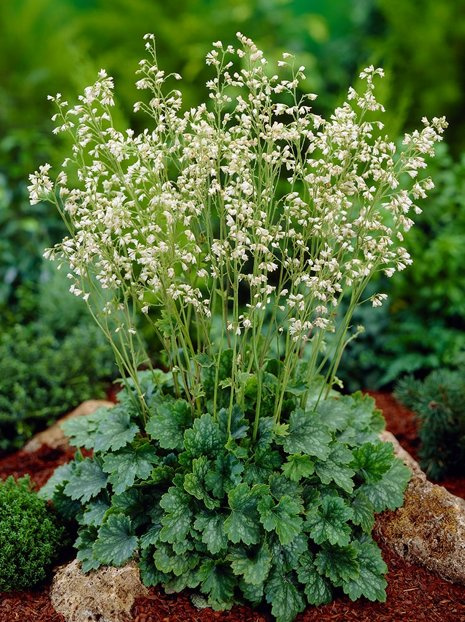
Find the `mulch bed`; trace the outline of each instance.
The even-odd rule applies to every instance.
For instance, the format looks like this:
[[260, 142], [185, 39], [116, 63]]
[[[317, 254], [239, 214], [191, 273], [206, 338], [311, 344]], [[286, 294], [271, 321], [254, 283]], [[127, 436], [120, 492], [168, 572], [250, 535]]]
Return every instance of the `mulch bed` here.
[[[439, 578], [422, 568], [407, 563], [398, 556], [383, 548], [383, 556], [389, 568], [386, 603], [372, 603], [366, 600], [360, 600], [354, 603], [343, 595], [330, 605], [309, 609], [297, 617], [297, 622], [465, 622], [465, 587], [452, 584]], [[187, 592], [177, 595], [167, 595], [160, 589], [152, 588], [148, 597], [140, 598], [134, 604], [132, 622], [213, 622], [220, 619], [226, 622], [270, 622], [273, 618], [265, 611], [256, 611], [244, 606], [237, 606], [228, 612], [214, 612], [209, 609], [197, 610], [192, 604]], [[0, 622], [64, 622], [64, 618], [53, 610], [48, 594], [49, 584], [37, 589], [18, 593], [0, 594]], [[11, 475], [18, 477], [28, 473], [38, 486], [43, 485], [56, 467], [70, 459], [74, 453], [70, 450], [64, 451], [43, 447], [36, 452], [31, 454], [21, 451], [0, 459], [0, 479]], [[386, 416], [388, 430], [394, 433], [403, 447], [416, 458], [418, 448], [417, 431], [413, 414], [401, 406], [389, 394], [371, 393]], [[465, 478], [456, 478], [441, 483], [452, 493], [465, 498]]]

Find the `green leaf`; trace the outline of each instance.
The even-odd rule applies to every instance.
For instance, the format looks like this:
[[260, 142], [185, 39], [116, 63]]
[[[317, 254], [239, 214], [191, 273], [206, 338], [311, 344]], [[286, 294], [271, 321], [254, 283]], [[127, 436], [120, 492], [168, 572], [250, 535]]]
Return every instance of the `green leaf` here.
[[191, 528], [192, 516], [192, 512], [190, 508], [190, 497], [185, 491], [173, 485], [161, 498], [160, 505], [166, 512], [161, 521], [163, 527], [160, 533], [160, 540], [171, 543], [184, 541]]
[[167, 578], [165, 574], [159, 571], [155, 566], [153, 556], [153, 549], [148, 548], [142, 551], [139, 563], [140, 574], [142, 583], [147, 587], [152, 587], [164, 582]]
[[348, 404], [344, 397], [339, 396], [336, 398], [331, 398], [322, 400], [318, 403], [317, 410], [318, 413], [330, 429], [336, 431], [341, 431], [347, 428], [351, 418], [352, 403]]
[[305, 609], [305, 601], [302, 595], [295, 585], [288, 576], [282, 574], [281, 570], [276, 566], [265, 587], [266, 601], [272, 605], [272, 613], [275, 617], [277, 622], [293, 622], [298, 613]]
[[259, 421], [258, 433], [256, 443], [256, 448], [267, 448], [272, 443], [274, 434], [274, 421], [272, 417], [261, 417]]
[[264, 589], [264, 584], [256, 585], [247, 583], [243, 580], [239, 581], [239, 586], [244, 598], [250, 602], [255, 606], [261, 605], [263, 599]]
[[406, 487], [411, 476], [411, 472], [399, 459], [395, 458], [389, 470], [382, 476], [380, 480], [373, 483], [366, 483], [359, 487], [359, 491], [365, 495], [372, 504], [376, 513], [382, 512], [386, 509], [394, 510], [403, 504], [403, 495]]
[[353, 459], [353, 455], [351, 451], [341, 443], [336, 443], [336, 445], [331, 447], [331, 453], [325, 461], [318, 461], [315, 466], [315, 470], [322, 483], [326, 485], [333, 481], [338, 486], [348, 493], [352, 493], [354, 485], [352, 478], [356, 473], [349, 464]]
[[157, 544], [159, 540], [159, 535], [161, 528], [161, 523], [157, 523], [151, 525], [140, 537], [140, 546], [141, 550], [149, 549], [148, 548]]
[[173, 572], [176, 576], [180, 576], [195, 568], [199, 562], [199, 556], [195, 554], [183, 555], [179, 555], [174, 552], [171, 546], [164, 544], [158, 544], [154, 554], [154, 561], [157, 569], [166, 574]]
[[117, 406], [108, 411], [105, 417], [100, 422], [95, 437], [93, 447], [96, 452], [104, 452], [109, 450], [116, 451], [133, 441], [139, 430], [138, 426], [132, 421], [129, 413], [121, 407]]
[[207, 487], [217, 498], [222, 499], [227, 492], [240, 483], [242, 473], [244, 468], [242, 463], [232, 454], [228, 452], [220, 452], [215, 460], [214, 467], [210, 469], [205, 478], [205, 483]]
[[73, 474], [76, 466], [76, 462], [70, 462], [57, 467], [44, 486], [38, 491], [38, 497], [47, 500], [52, 500], [53, 497], [58, 487], [62, 484], [69, 481]]
[[246, 437], [249, 426], [248, 422], [244, 417], [244, 413], [238, 405], [234, 405], [231, 412], [231, 417], [229, 435], [228, 432], [228, 424], [229, 414], [227, 409], [221, 409], [218, 414], [218, 419], [219, 427], [223, 435], [227, 438], [228, 436], [236, 440]]
[[101, 421], [106, 418], [111, 408], [103, 407], [88, 415], [72, 417], [64, 421], [60, 426], [64, 433], [69, 439], [72, 446], [80, 448], [93, 449], [95, 440], [96, 431]]
[[71, 474], [69, 480], [64, 489], [65, 494], [74, 500], [78, 500], [82, 503], [86, 503], [92, 498], [98, 495], [102, 489], [106, 487], [107, 483], [107, 476], [95, 460], [87, 458], [78, 464]]
[[202, 582], [200, 588], [203, 593], [208, 595], [208, 604], [215, 610], [220, 611], [230, 609], [234, 602], [233, 598], [234, 592], [234, 588], [236, 581], [230, 570], [227, 566], [220, 564], [218, 566], [214, 560], [206, 560], [200, 567], [199, 572]]
[[298, 454], [293, 454], [287, 457], [287, 461], [282, 467], [284, 474], [293, 481], [298, 482], [303, 478], [308, 477], [314, 473], [314, 463], [308, 455]]
[[379, 481], [382, 477], [390, 468], [393, 462], [394, 454], [394, 449], [391, 443], [379, 441], [375, 443], [365, 443], [361, 446], [354, 449], [353, 454], [354, 458], [352, 466], [363, 479], [366, 483], [371, 484]]
[[323, 544], [320, 550], [315, 557], [315, 564], [319, 572], [330, 580], [335, 586], [340, 586], [345, 582], [355, 579], [359, 576], [360, 568], [358, 561], [358, 550], [352, 545], [341, 547], [334, 545]]
[[282, 545], [277, 537], [277, 536], [270, 538], [271, 544], [271, 552], [273, 560], [275, 566], [280, 568], [284, 573], [295, 569], [297, 566], [302, 556], [308, 552], [308, 535], [300, 532], [288, 545]]
[[245, 483], [241, 483], [231, 490], [228, 494], [228, 501], [231, 512], [224, 524], [224, 530], [230, 540], [234, 543], [242, 542], [247, 545], [259, 543], [260, 537], [260, 528], [259, 519], [257, 511], [257, 493]]
[[132, 557], [136, 550], [138, 541], [135, 535], [129, 518], [121, 514], [111, 514], [105, 524], [101, 526], [98, 534], [98, 538], [95, 543], [93, 549], [95, 557], [102, 563], [110, 565], [121, 566]]
[[381, 555], [380, 548], [369, 538], [356, 542], [352, 543], [357, 552], [360, 571], [359, 576], [343, 582], [343, 591], [354, 601], [363, 596], [372, 601], [386, 602], [386, 594], [385, 590], [387, 585], [385, 578], [388, 569]]
[[204, 455], [192, 461], [192, 473], [187, 473], [184, 478], [184, 488], [188, 493], [204, 503], [207, 509], [213, 509], [219, 506], [220, 502], [216, 499], [212, 498], [206, 488], [205, 481], [206, 477], [209, 472], [211, 463]]
[[250, 460], [244, 474], [244, 480], [250, 484], [260, 484], [268, 480], [273, 471], [281, 466], [282, 460], [280, 453], [268, 447], [257, 447], [252, 460]]
[[197, 457], [205, 455], [214, 457], [220, 449], [224, 446], [226, 439], [221, 433], [219, 427], [214, 421], [210, 414], [205, 414], [195, 420], [192, 428], [185, 431], [184, 436], [184, 447], [187, 453], [193, 457]]
[[192, 416], [189, 404], [184, 400], [179, 399], [175, 401], [160, 401], [154, 405], [154, 412], [149, 419], [146, 426], [146, 430], [150, 436], [158, 441], [163, 449], [174, 449], [183, 450], [184, 432], [192, 423]]
[[285, 495], [293, 497], [300, 496], [303, 490], [302, 486], [297, 483], [290, 480], [284, 475], [280, 473], [276, 472], [271, 475], [269, 479], [269, 483], [270, 489], [271, 494], [278, 500]]
[[196, 519], [194, 523], [194, 528], [201, 533], [201, 540], [207, 547], [208, 551], [214, 555], [227, 548], [228, 540], [224, 531], [224, 526], [225, 518], [221, 513], [208, 512], [204, 511]]
[[333, 597], [331, 586], [328, 580], [319, 573], [315, 566], [311, 555], [307, 553], [301, 560], [301, 564], [297, 570], [298, 581], [304, 585], [304, 590], [308, 600], [309, 604], [317, 606], [331, 602]]
[[102, 524], [104, 516], [110, 507], [110, 504], [106, 500], [102, 499], [96, 499], [88, 504], [86, 510], [83, 515], [81, 522], [84, 525], [98, 527]]
[[369, 534], [372, 530], [375, 522], [374, 511], [373, 505], [368, 498], [363, 492], [357, 491], [356, 495], [352, 499], [351, 506], [353, 513], [352, 521], [355, 525], [359, 525], [365, 533]]
[[247, 584], [261, 585], [266, 580], [271, 566], [272, 558], [268, 546], [264, 542], [257, 553], [253, 555], [249, 555], [247, 551], [242, 547], [235, 549], [228, 555], [227, 559], [231, 562], [231, 566], [234, 574], [243, 576], [244, 580]]
[[286, 437], [277, 439], [283, 446], [284, 451], [289, 454], [293, 454], [300, 453], [319, 458], [320, 460], [324, 460], [329, 456], [330, 452], [329, 444], [333, 438], [327, 428], [313, 412], [306, 412], [301, 409], [297, 409], [290, 414], [289, 427], [289, 433]]
[[346, 546], [350, 542], [351, 528], [347, 523], [353, 516], [353, 510], [349, 508], [341, 497], [324, 495], [319, 506], [313, 506], [307, 515], [306, 526], [309, 529], [310, 535], [317, 544], [321, 544], [327, 541], [334, 545]]
[[280, 501], [276, 505], [273, 498], [268, 494], [260, 500], [257, 506], [262, 524], [267, 531], [276, 531], [281, 544], [285, 545], [291, 542], [294, 538], [301, 531], [303, 522], [299, 514], [304, 510], [300, 499], [295, 499], [286, 495], [281, 497]]
[[93, 548], [97, 537], [97, 533], [96, 529], [90, 528], [79, 529], [79, 534], [75, 544], [77, 551], [76, 559], [81, 562], [82, 571], [85, 573], [100, 567], [101, 563], [95, 556]]
[[[65, 420], [60, 426], [65, 436], [69, 438], [70, 445], [80, 448], [93, 449], [94, 436], [97, 426], [97, 422], [90, 416], [78, 416]], [[98, 410], [109, 410], [107, 408]]]
[[132, 487], [119, 494], [114, 494], [112, 497], [112, 504], [111, 511], [124, 514], [130, 517], [133, 525], [135, 529], [148, 522], [150, 522], [152, 512], [147, 512], [147, 504], [156, 502], [152, 494], [147, 498], [140, 488]]
[[157, 463], [157, 457], [155, 448], [147, 443], [138, 447], [128, 446], [116, 452], [106, 454], [103, 459], [103, 470], [109, 474], [108, 482], [112, 484], [115, 493], [120, 494], [133, 485], [136, 479], [147, 480], [151, 474], [153, 465]]

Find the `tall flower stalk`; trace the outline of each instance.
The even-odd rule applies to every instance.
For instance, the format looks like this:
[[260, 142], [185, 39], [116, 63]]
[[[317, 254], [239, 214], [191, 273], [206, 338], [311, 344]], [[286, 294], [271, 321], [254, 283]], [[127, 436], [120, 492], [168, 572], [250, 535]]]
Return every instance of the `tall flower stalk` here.
[[[32, 203], [45, 199], [54, 202], [68, 226], [70, 235], [46, 254], [70, 265], [71, 291], [86, 300], [97, 322], [111, 342], [122, 374], [133, 379], [144, 412], [144, 396], [136, 378], [139, 366], [150, 361], [137, 335], [136, 315], [140, 310], [156, 331], [169, 359], [177, 392], [187, 397], [194, 412], [201, 414], [205, 406], [200, 382], [203, 365], [214, 365], [218, 387], [220, 366], [226, 350], [231, 353], [230, 410], [241, 401], [243, 383], [253, 374], [258, 379], [254, 436], [258, 428], [265, 367], [271, 348], [277, 350], [281, 362], [275, 394], [274, 420], [278, 425], [286, 392], [300, 378], [305, 387], [301, 399], [304, 406], [319, 374], [325, 373], [327, 388], [333, 384], [345, 345], [355, 336], [350, 321], [370, 278], [381, 270], [389, 277], [412, 262], [401, 241], [413, 222], [411, 215], [420, 211], [413, 203], [434, 186], [430, 179], [417, 177], [447, 125], [443, 118], [423, 119], [424, 129], [405, 135], [401, 152], [383, 132], [382, 107], [375, 98], [375, 78], [383, 76], [382, 70], [369, 67], [361, 73], [364, 91], [349, 89], [347, 101], [326, 120], [312, 111], [313, 94], [298, 95], [305, 67], [295, 67], [292, 56], [284, 54], [276, 75], [272, 75], [262, 52], [246, 37], [238, 33], [238, 49], [216, 42], [205, 59], [214, 74], [208, 84], [210, 101], [184, 112], [181, 92], [168, 86], [178, 75], [166, 75], [158, 66], [154, 36], [146, 35], [147, 57], [140, 62], [137, 88], [148, 91], [149, 97], [133, 107], [148, 114], [151, 125], [141, 133], [117, 130], [113, 121], [113, 81], [103, 70], [73, 108], [57, 94], [56, 132], [70, 132], [74, 147], [53, 184], [46, 164], [31, 176], [30, 194]], [[347, 312], [339, 320], [336, 312], [343, 298], [348, 298]], [[374, 306], [382, 304], [384, 293], [369, 298]], [[217, 390], [210, 408], [217, 415]], [[217, 317], [221, 318], [219, 331], [213, 329]]]

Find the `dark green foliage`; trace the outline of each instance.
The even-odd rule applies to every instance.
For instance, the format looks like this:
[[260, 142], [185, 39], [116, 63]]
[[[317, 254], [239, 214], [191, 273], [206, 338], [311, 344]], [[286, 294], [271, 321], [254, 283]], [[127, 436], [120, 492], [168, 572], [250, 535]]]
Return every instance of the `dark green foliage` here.
[[[75, 446], [94, 450], [93, 458], [83, 458], [78, 454], [74, 462], [57, 469], [40, 494], [67, 511], [69, 503], [79, 502], [76, 514], [79, 523], [78, 554], [85, 572], [102, 564], [120, 565], [135, 556], [139, 559], [143, 582], [149, 585], [162, 584], [169, 592], [190, 588], [199, 590], [213, 609], [224, 610], [241, 598], [253, 604], [268, 601], [278, 622], [291, 622], [307, 604], [315, 605], [331, 601], [340, 589], [354, 600], [362, 595], [371, 600], [385, 600], [386, 567], [371, 536], [375, 512], [399, 506], [410, 472], [394, 457], [392, 447], [377, 439], [383, 423], [369, 396], [331, 396], [313, 408], [311, 398], [305, 407], [297, 409], [295, 401], [278, 426], [267, 416], [261, 418], [256, 440], [252, 439], [253, 410], [236, 405], [230, 415], [225, 408], [215, 417], [207, 410], [195, 417], [186, 401], [173, 398], [171, 374], [141, 375], [149, 413], [147, 421], [134, 407], [132, 388], [119, 394], [120, 403], [111, 410], [103, 409], [88, 417], [68, 421], [62, 426]], [[205, 403], [211, 404], [211, 393], [205, 388]]]
[[430, 478], [438, 480], [449, 475], [463, 475], [465, 471], [465, 374], [463, 369], [457, 371], [439, 370], [433, 372], [423, 380], [418, 380], [410, 376], [403, 378], [396, 386], [395, 397], [413, 411], [417, 415], [419, 424], [419, 434], [421, 445], [419, 450], [420, 464]]
[[36, 322], [24, 326], [18, 325], [0, 335], [0, 449], [19, 447], [36, 431], [45, 427], [60, 415], [86, 399], [103, 397], [105, 383], [115, 374], [111, 351], [95, 325], [83, 321], [69, 331], [64, 337], [60, 338], [44, 322]]
[[27, 589], [44, 580], [50, 568], [56, 560], [65, 541], [65, 531], [48, 507], [46, 502], [38, 497], [32, 489], [28, 476], [15, 481], [12, 476], [0, 483], [0, 592], [6, 591]]

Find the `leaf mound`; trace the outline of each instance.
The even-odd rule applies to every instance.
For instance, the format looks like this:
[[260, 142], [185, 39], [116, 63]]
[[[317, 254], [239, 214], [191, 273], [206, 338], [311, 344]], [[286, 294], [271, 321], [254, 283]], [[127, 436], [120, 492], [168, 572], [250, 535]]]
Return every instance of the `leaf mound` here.
[[[120, 404], [110, 411], [103, 410], [66, 426], [77, 448], [93, 449], [93, 458], [84, 458], [78, 453], [74, 462], [59, 468], [40, 494], [53, 501], [64, 514], [76, 513], [80, 531], [76, 544], [84, 572], [104, 564], [121, 565], [135, 556], [139, 561], [142, 579], [147, 586], [160, 584], [171, 593], [188, 588], [200, 591], [212, 609], [225, 610], [241, 599], [255, 605], [267, 601], [277, 622], [290, 622], [307, 606], [330, 602], [341, 591], [354, 600], [362, 596], [371, 600], [385, 601], [386, 567], [371, 534], [375, 512], [400, 506], [410, 473], [394, 455], [392, 447], [377, 440], [382, 422], [371, 398], [357, 394], [350, 396], [332, 396], [316, 404], [311, 399], [305, 407], [290, 398], [278, 426], [266, 415], [261, 418], [255, 439], [251, 433], [254, 413], [247, 403], [220, 410], [216, 418], [208, 408], [211, 386], [205, 382], [206, 407], [202, 415], [194, 415], [187, 401], [174, 398], [171, 374], [144, 379], [150, 416], [145, 420], [131, 405], [131, 387], [119, 394]], [[219, 399], [227, 403], [227, 385]]]

